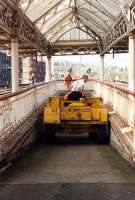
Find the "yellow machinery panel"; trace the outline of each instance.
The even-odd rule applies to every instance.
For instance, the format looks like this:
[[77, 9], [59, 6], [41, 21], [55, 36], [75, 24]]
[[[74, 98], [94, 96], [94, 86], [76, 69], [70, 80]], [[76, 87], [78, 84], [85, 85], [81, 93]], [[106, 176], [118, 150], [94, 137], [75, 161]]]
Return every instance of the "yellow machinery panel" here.
[[59, 124], [60, 122], [60, 107], [52, 107], [48, 106], [44, 108], [44, 123], [50, 123]]
[[92, 107], [100, 107], [102, 104], [102, 98], [98, 97], [87, 97], [86, 100], [87, 105], [90, 105]]
[[107, 122], [108, 118], [107, 120], [107, 109], [106, 108], [102, 108], [98, 107], [100, 108], [91, 108], [92, 116], [92, 120], [94, 121]]
[[61, 98], [56, 96], [54, 97], [50, 97], [49, 100], [49, 105], [53, 107], [60, 107], [60, 102]]
[[92, 120], [95, 121], [99, 121], [99, 108], [93, 108], [91, 109], [92, 115]]
[[100, 121], [103, 122], [107, 122], [108, 120], [107, 113], [108, 115], [107, 110], [106, 108], [100, 108]]
[[44, 109], [44, 123], [60, 124], [62, 120], [63, 121], [78, 121], [79, 124], [79, 121], [90, 121], [96, 123], [93, 121], [98, 121], [102, 123], [106, 123], [108, 119], [107, 118], [107, 109], [102, 106], [102, 99], [99, 97], [92, 97], [84, 99], [80, 99], [80, 101], [65, 101], [63, 98], [59, 97], [51, 97], [48, 104]]
[[70, 107], [65, 108], [62, 108], [61, 111], [61, 120], [65, 120], [70, 121], [68, 120], [75, 121], [73, 120], [82, 121], [90, 121], [91, 119], [91, 110], [88, 106], [88, 108], [84, 107]]

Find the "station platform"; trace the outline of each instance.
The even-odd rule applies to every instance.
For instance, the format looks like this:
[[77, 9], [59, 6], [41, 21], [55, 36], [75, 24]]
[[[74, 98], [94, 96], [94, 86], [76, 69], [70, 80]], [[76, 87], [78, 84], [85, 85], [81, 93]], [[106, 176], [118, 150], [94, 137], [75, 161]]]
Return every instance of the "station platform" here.
[[49, 200], [56, 199], [54, 200], [71, 199], [88, 199], [88, 197], [93, 200], [101, 199], [110, 200], [121, 199], [133, 200], [135, 196], [134, 186], [135, 188], [135, 172], [133, 168], [114, 150], [110, 146], [94, 145], [84, 138], [81, 143], [79, 137], [77, 140], [72, 138], [68, 140], [57, 140], [55, 145], [44, 146], [43, 144], [39, 144], [34, 147], [30, 151], [26, 153], [8, 169], [0, 175], [0, 199], [7, 200], [16, 200], [29, 199], [35, 200], [37, 199], [42, 200], [44, 199]]

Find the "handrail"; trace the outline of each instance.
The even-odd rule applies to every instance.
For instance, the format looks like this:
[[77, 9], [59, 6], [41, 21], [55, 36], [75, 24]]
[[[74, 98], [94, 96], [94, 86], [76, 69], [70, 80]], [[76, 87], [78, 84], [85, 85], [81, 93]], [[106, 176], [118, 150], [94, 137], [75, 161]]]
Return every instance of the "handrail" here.
[[102, 84], [108, 86], [112, 88], [117, 89], [122, 92], [126, 93], [126, 94], [135, 96], [135, 92], [125, 88], [112, 84], [108, 82], [105, 82], [98, 80], [95, 79], [94, 81]]
[[[135, 92], [128, 89], [126, 89], [117, 85], [111, 84], [111, 81], [110, 83], [106, 81], [101, 81], [97, 79], [91, 78], [87, 81], [94, 81], [102, 84], [108, 86], [112, 88], [117, 89], [128, 94], [135, 96]], [[79, 79], [74, 79], [71, 81], [75, 81]], [[63, 80], [56, 80], [59, 81], [65, 81]]]
[[11, 98], [24, 93], [31, 90], [32, 89], [36, 88], [40, 86], [47, 85], [49, 83], [53, 83], [57, 81], [50, 81], [52, 82], [41, 83], [31, 86], [28, 87], [23, 89], [20, 89], [16, 92], [4, 95], [1, 97], [0, 96], [0, 101], [4, 100], [8, 100], [6, 99]]
[[126, 81], [118, 80], [114, 80], [112, 81], [118, 83], [116, 82], [120, 83], [127, 84], [129, 83]]
[[114, 111], [125, 121], [123, 122], [126, 122], [128, 126], [133, 127], [135, 127], [135, 92], [127, 89], [120, 86], [118, 86], [112, 83], [104, 82], [103, 82], [99, 80], [95, 80], [95, 91], [97, 95], [102, 97], [104, 101], [105, 104], [108, 104], [112, 106]]
[[[13, 93], [4, 95], [1, 98], [0, 96], [0, 101], [4, 100], [8, 100], [6, 99], [11, 98], [24, 93], [31, 90], [32, 89], [45, 85], [57, 82], [64, 82], [64, 80], [53, 80], [55, 81], [45, 82], [47, 83], [43, 82], [32, 86], [30, 86], [27, 88], [18, 90], [18, 91]], [[101, 81], [93, 78], [91, 78], [87, 81], [94, 81], [110, 87], [116, 89], [117, 89], [122, 92], [126, 93], [127, 95], [131, 95], [135, 96], [135, 92], [134, 91], [130, 91], [130, 90], [119, 86], [105, 81]], [[75, 81], [79, 79], [74, 79], [71, 81]]]
[[[38, 83], [32, 86], [27, 86], [29, 87], [22, 89], [24, 88], [21, 88], [16, 92], [4, 95], [1, 97], [0, 96], [0, 101], [7, 100], [8, 99], [16, 96], [24, 93], [31, 90], [32, 89], [37, 88], [37, 87], [49, 84], [57, 82], [64, 82], [64, 80], [53, 80], [55, 81], [45, 82]], [[75, 81], [79, 79], [74, 79], [71, 81]], [[92, 81], [94, 79], [89, 79], [89, 81]]]

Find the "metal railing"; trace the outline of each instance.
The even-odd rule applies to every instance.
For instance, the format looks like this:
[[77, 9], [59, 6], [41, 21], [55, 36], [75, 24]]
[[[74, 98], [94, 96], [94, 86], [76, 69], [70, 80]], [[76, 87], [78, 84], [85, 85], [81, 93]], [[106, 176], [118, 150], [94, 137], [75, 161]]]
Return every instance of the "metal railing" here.
[[100, 96], [104, 99], [104, 103], [106, 104], [110, 104], [113, 108], [113, 110], [117, 113], [118, 113], [121, 118], [122, 119], [126, 122], [128, 126], [134, 127], [135, 125], [135, 92], [132, 92], [127, 89], [122, 88], [124, 87], [117, 86], [117, 84], [108, 83], [108, 82], [106, 83], [98, 81], [97, 80], [95, 86], [94, 90], [95, 90], [97, 95]]
[[49, 83], [37, 85], [26, 89], [22, 89], [19, 91], [18, 92], [3, 96], [4, 97], [0, 97], [0, 136], [7, 133], [19, 123], [26, 119], [34, 110], [42, 105], [48, 98], [56, 93], [58, 89], [57, 86], [57, 81]]

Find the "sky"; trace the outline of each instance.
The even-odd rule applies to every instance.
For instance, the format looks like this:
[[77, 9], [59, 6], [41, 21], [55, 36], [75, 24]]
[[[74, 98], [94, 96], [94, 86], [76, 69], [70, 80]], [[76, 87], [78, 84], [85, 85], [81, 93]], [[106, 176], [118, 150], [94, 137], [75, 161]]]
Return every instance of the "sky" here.
[[[92, 64], [97, 64], [95, 65], [99, 66], [100, 60], [100, 56], [98, 55], [86, 55], [82, 56], [56, 56], [53, 58], [55, 62], [56, 61], [72, 61], [74, 63], [88, 63], [89, 65]], [[109, 54], [105, 55], [105, 65], [108, 66], [116, 66], [121, 68], [123, 67], [127, 67], [128, 65], [128, 54], [115, 54], [113, 59], [113, 55], [112, 54]]]

